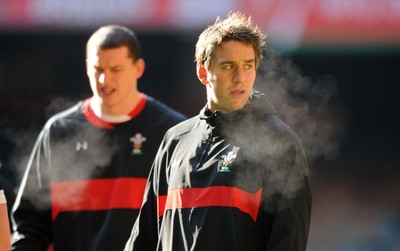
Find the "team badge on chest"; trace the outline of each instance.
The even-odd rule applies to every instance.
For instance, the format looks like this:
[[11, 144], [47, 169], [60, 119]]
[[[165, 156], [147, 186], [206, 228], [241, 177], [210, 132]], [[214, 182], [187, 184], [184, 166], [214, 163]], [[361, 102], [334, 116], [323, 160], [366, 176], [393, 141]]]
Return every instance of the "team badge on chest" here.
[[237, 156], [237, 153], [240, 148], [235, 146], [234, 145], [233, 149], [226, 154], [224, 155], [222, 155], [222, 160], [221, 160], [217, 171], [220, 172], [231, 172], [231, 171], [230, 167], [232, 163]]
[[130, 142], [134, 143], [132, 145], [132, 155], [142, 155], [143, 153], [142, 149], [144, 141], [145, 143], [147, 139], [140, 133], [136, 133], [135, 136], [131, 137], [130, 140]]

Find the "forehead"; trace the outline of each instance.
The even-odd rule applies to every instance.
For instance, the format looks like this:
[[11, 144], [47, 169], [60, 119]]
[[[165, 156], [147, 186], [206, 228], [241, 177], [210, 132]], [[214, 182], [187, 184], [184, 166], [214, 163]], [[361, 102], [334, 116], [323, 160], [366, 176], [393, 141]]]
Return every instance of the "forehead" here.
[[122, 46], [120, 47], [107, 49], [93, 48], [88, 50], [87, 53], [86, 57], [89, 62], [109, 61], [113, 61], [130, 59], [129, 54], [128, 48], [126, 46]]
[[224, 61], [248, 61], [255, 60], [255, 52], [253, 46], [236, 40], [228, 40], [230, 41], [226, 41], [222, 42], [219, 46], [216, 46], [212, 54], [211, 55], [211, 61], [219, 62]]

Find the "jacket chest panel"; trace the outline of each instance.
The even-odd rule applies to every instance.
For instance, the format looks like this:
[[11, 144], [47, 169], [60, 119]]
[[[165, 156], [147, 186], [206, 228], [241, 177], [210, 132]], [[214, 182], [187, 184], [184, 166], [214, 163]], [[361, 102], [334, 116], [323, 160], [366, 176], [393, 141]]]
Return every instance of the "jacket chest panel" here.
[[149, 170], [157, 148], [148, 143], [144, 140], [145, 136], [127, 132], [121, 132], [93, 130], [82, 130], [81, 133], [75, 134], [70, 137], [65, 137], [64, 140], [54, 139], [52, 144], [50, 144], [51, 152], [49, 159], [49, 166], [52, 172], [53, 179], [58, 180], [70, 180], [94, 178], [128, 176], [132, 176], [147, 177]]
[[182, 154], [183, 158], [179, 159], [177, 155], [176, 161], [172, 160], [172, 165], [170, 179], [170, 188], [206, 187], [211, 186], [221, 186], [238, 187], [248, 191], [256, 191], [262, 186], [262, 175], [259, 169], [254, 164], [244, 160], [239, 146], [230, 144], [224, 140], [218, 139], [206, 139], [191, 149], [185, 149]]

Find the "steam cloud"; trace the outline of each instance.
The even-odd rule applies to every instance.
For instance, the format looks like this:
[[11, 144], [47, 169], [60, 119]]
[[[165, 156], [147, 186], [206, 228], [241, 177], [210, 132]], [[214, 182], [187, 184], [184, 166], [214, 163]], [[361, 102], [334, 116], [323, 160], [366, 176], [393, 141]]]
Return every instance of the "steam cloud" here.
[[[338, 157], [339, 144], [343, 130], [343, 122], [333, 105], [332, 100], [337, 91], [337, 82], [332, 76], [324, 76], [313, 79], [304, 76], [291, 60], [270, 51], [263, 59], [257, 74], [255, 89], [265, 93], [270, 102], [278, 112], [278, 116], [294, 130], [306, 147], [311, 163], [319, 159], [332, 160]], [[258, 138], [247, 138], [245, 130], [263, 130], [255, 127], [252, 122], [258, 118], [249, 118], [241, 121], [241, 128], [234, 132], [228, 128], [229, 135], [236, 138], [245, 150], [246, 158], [259, 165], [241, 173], [236, 182], [238, 186], [242, 185], [246, 187], [253, 182], [254, 172], [263, 175], [261, 166], [266, 167], [269, 172], [266, 177], [269, 185], [265, 195], [267, 201], [272, 200], [276, 194], [281, 194], [283, 199], [279, 207], [284, 208], [290, 200], [298, 194], [304, 183], [305, 171], [292, 165], [291, 160], [304, 161], [296, 155], [288, 156], [288, 154], [294, 153], [291, 149], [292, 143], [281, 139], [279, 135], [272, 131], [264, 131], [254, 136]], [[272, 158], [267, 159], [268, 163], [261, 163], [260, 157], [265, 155], [267, 151]], [[255, 141], [264, 143], [262, 149], [253, 145]], [[301, 152], [303, 150], [297, 147], [297, 151]], [[268, 202], [266, 205], [268, 210]]]
[[[60, 169], [57, 173], [53, 172], [53, 175], [64, 178], [67, 180], [76, 177], [81, 177], [77, 179], [87, 178], [100, 172], [103, 167], [107, 166], [111, 159], [111, 154], [114, 148], [118, 144], [108, 144], [102, 140], [105, 138], [101, 135], [92, 133], [87, 140], [95, 144], [95, 148], [91, 145], [86, 152], [87, 159], [77, 159], [75, 152], [75, 145], [71, 145], [71, 140], [64, 142], [58, 142], [52, 145], [52, 162], [55, 166], [59, 164], [66, 168]], [[23, 179], [26, 167], [30, 160], [31, 151], [36, 148], [35, 142], [43, 126], [42, 124], [41, 127], [29, 128], [22, 130], [5, 126], [3, 131], [4, 133], [3, 137], [7, 137], [9, 141], [13, 146], [13, 152], [7, 166], [12, 167], [18, 183], [13, 185], [15, 194], [17, 194], [20, 183]], [[74, 105], [77, 101], [68, 100], [64, 98], [59, 97], [53, 99], [45, 112], [47, 117], [49, 117]], [[49, 203], [48, 198], [34, 189], [24, 191], [26, 195], [36, 207], [41, 208]], [[43, 159], [33, 159], [31, 169], [38, 171], [38, 175], [47, 179], [50, 173], [46, 172], [40, 172], [36, 167], [36, 161], [43, 162]], [[73, 187], [71, 191], [64, 191], [64, 198], [68, 198], [68, 203], [72, 203], [73, 196], [66, 197], [76, 191]], [[82, 168], [79, 169], [70, 167], [78, 163]], [[57, 202], [62, 205], [62, 200]], [[42, 148], [42, 144], [36, 147]], [[39, 150], [44, 152], [44, 149]]]
[[288, 124], [299, 136], [307, 148], [311, 161], [321, 158], [328, 160], [332, 160], [338, 157], [339, 143], [344, 129], [343, 125], [344, 121], [337, 111], [338, 107], [334, 107], [331, 101], [337, 91], [337, 83], [333, 76], [320, 76], [315, 79], [308, 77], [304, 77], [301, 72], [289, 58], [286, 58], [272, 51], [267, 51], [258, 70], [257, 78], [255, 88], [265, 93], [278, 112], [278, 116]]

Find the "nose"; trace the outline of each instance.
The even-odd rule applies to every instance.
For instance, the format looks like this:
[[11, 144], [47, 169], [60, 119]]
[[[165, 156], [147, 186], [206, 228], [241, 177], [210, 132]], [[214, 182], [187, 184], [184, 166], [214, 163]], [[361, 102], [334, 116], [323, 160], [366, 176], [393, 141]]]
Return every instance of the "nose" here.
[[106, 85], [109, 81], [109, 79], [108, 74], [107, 74], [104, 72], [103, 72], [99, 74], [98, 81], [101, 86], [102, 86]]
[[104, 73], [100, 73], [102, 74], [99, 74], [98, 81], [100, 84], [100, 85], [104, 85], [105, 78], [105, 74]]
[[241, 83], [245, 81], [246, 77], [245, 69], [244, 69], [241, 67], [237, 67], [234, 73], [234, 82], [237, 83]]

